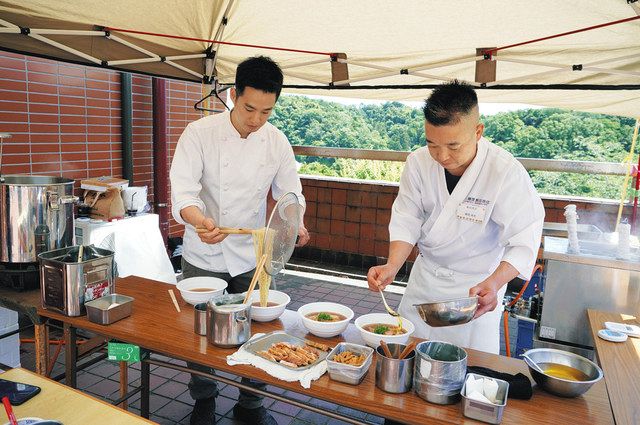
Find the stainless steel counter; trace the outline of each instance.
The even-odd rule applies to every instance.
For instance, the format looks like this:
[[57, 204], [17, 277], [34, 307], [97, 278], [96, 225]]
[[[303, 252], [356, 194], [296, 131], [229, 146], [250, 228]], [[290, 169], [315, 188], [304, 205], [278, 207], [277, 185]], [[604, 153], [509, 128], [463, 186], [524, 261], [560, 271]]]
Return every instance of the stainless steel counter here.
[[614, 268], [624, 270], [640, 271], [640, 252], [636, 249], [631, 249], [631, 256], [629, 260], [621, 260], [616, 258], [617, 245], [601, 242], [580, 240], [580, 254], [567, 253], [568, 243], [568, 239], [548, 236], [544, 238], [543, 260], [552, 260], [596, 266]]

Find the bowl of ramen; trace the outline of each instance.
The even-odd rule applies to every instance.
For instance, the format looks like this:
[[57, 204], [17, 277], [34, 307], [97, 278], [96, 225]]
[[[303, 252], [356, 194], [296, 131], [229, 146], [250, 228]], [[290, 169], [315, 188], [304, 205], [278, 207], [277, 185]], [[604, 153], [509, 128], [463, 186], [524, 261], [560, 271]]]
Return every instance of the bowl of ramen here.
[[176, 286], [184, 300], [188, 303], [194, 305], [205, 302], [215, 296], [222, 295], [228, 284], [223, 280], [219, 278], [203, 276], [201, 277], [192, 277], [181, 280]]
[[410, 335], [414, 332], [415, 328], [413, 324], [405, 318], [401, 318], [402, 326], [399, 328], [398, 318], [391, 316], [386, 313], [372, 313], [359, 316], [354, 323], [360, 332], [363, 339], [368, 346], [375, 348], [379, 346], [381, 339], [388, 343], [406, 344]]
[[250, 302], [251, 302], [251, 318], [253, 321], [266, 322], [274, 320], [280, 317], [291, 300], [287, 294], [283, 292], [275, 290], [269, 290], [267, 305], [263, 307], [260, 304], [260, 295], [259, 291], [253, 291]]
[[576, 397], [584, 393], [595, 383], [602, 379], [603, 373], [601, 369], [593, 362], [586, 358], [570, 352], [548, 348], [539, 348], [526, 351], [524, 354], [540, 367], [544, 373], [539, 372], [530, 366], [528, 366], [531, 375], [539, 386], [546, 391], [558, 396], [567, 397]]
[[314, 335], [326, 338], [335, 336], [341, 334], [347, 327], [350, 321], [354, 316], [354, 312], [349, 308], [341, 304], [329, 302], [316, 302], [302, 305], [298, 310], [305, 328]]

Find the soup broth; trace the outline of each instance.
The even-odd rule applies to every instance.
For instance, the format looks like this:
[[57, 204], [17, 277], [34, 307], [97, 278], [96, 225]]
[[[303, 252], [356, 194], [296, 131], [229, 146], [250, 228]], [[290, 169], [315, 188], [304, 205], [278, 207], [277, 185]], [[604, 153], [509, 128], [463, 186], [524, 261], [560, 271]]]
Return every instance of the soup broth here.
[[310, 319], [321, 322], [335, 322], [345, 320], [346, 316], [338, 313], [330, 312], [317, 312], [313, 313], [309, 313], [304, 316]]
[[[268, 302], [266, 307], [273, 307], [279, 305], [278, 303], [274, 302]], [[252, 303], [253, 308], [254, 307], [261, 307], [260, 302], [256, 302]]]
[[578, 369], [563, 365], [555, 363], [539, 363], [538, 365], [544, 372], [547, 375], [558, 378], [573, 381], [589, 381], [590, 377], [586, 374]]
[[188, 289], [188, 291], [195, 292], [211, 292], [216, 290], [212, 288], [191, 288], [193, 289]]
[[406, 330], [403, 328], [383, 323], [376, 323], [372, 324], [364, 325], [363, 329], [369, 332], [382, 335], [398, 335], [406, 333]]

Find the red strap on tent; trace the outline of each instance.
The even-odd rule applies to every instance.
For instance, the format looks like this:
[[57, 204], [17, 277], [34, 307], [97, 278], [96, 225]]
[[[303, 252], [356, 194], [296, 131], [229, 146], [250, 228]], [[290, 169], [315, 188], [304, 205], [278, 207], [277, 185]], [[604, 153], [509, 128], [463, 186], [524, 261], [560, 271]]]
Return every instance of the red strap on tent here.
[[519, 46], [530, 44], [537, 42], [570, 35], [578, 33], [610, 26], [628, 22], [635, 20], [640, 19], [640, 15], [628, 18], [618, 20], [583, 28], [571, 31], [549, 36], [540, 38], [518, 43], [486, 50], [484, 52], [485, 55], [491, 55], [497, 52], [497, 51]]
[[192, 41], [197, 41], [225, 45], [230, 45], [244, 47], [291, 52], [311, 54], [320, 55], [324, 55], [334, 57], [334, 53], [294, 49], [269, 46], [248, 44], [240, 43], [228, 42], [190, 37], [172, 35], [168, 34], [156, 33], [141, 31], [117, 28], [109, 27], [105, 27], [104, 31], [111, 31], [137, 34], [185, 40]]

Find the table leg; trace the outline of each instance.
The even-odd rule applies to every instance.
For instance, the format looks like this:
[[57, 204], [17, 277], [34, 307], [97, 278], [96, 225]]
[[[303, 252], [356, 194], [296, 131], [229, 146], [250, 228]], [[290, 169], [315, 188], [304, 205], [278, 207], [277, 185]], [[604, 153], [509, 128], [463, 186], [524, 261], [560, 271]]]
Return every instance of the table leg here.
[[[127, 395], [128, 389], [128, 363], [122, 360], [119, 365], [120, 367], [120, 396], [123, 397]], [[123, 409], [128, 410], [128, 401], [125, 399], [119, 406]]]
[[77, 337], [75, 328], [67, 323], [64, 322], [63, 329], [65, 344], [65, 381], [66, 385], [73, 388], [77, 388], [77, 352], [76, 345]]
[[141, 416], [148, 419], [150, 406], [149, 407], [150, 387], [150, 365], [144, 358], [141, 362]]
[[35, 340], [35, 350], [36, 372], [41, 375], [46, 376], [49, 362], [48, 328], [45, 322], [38, 324], [34, 324]]

